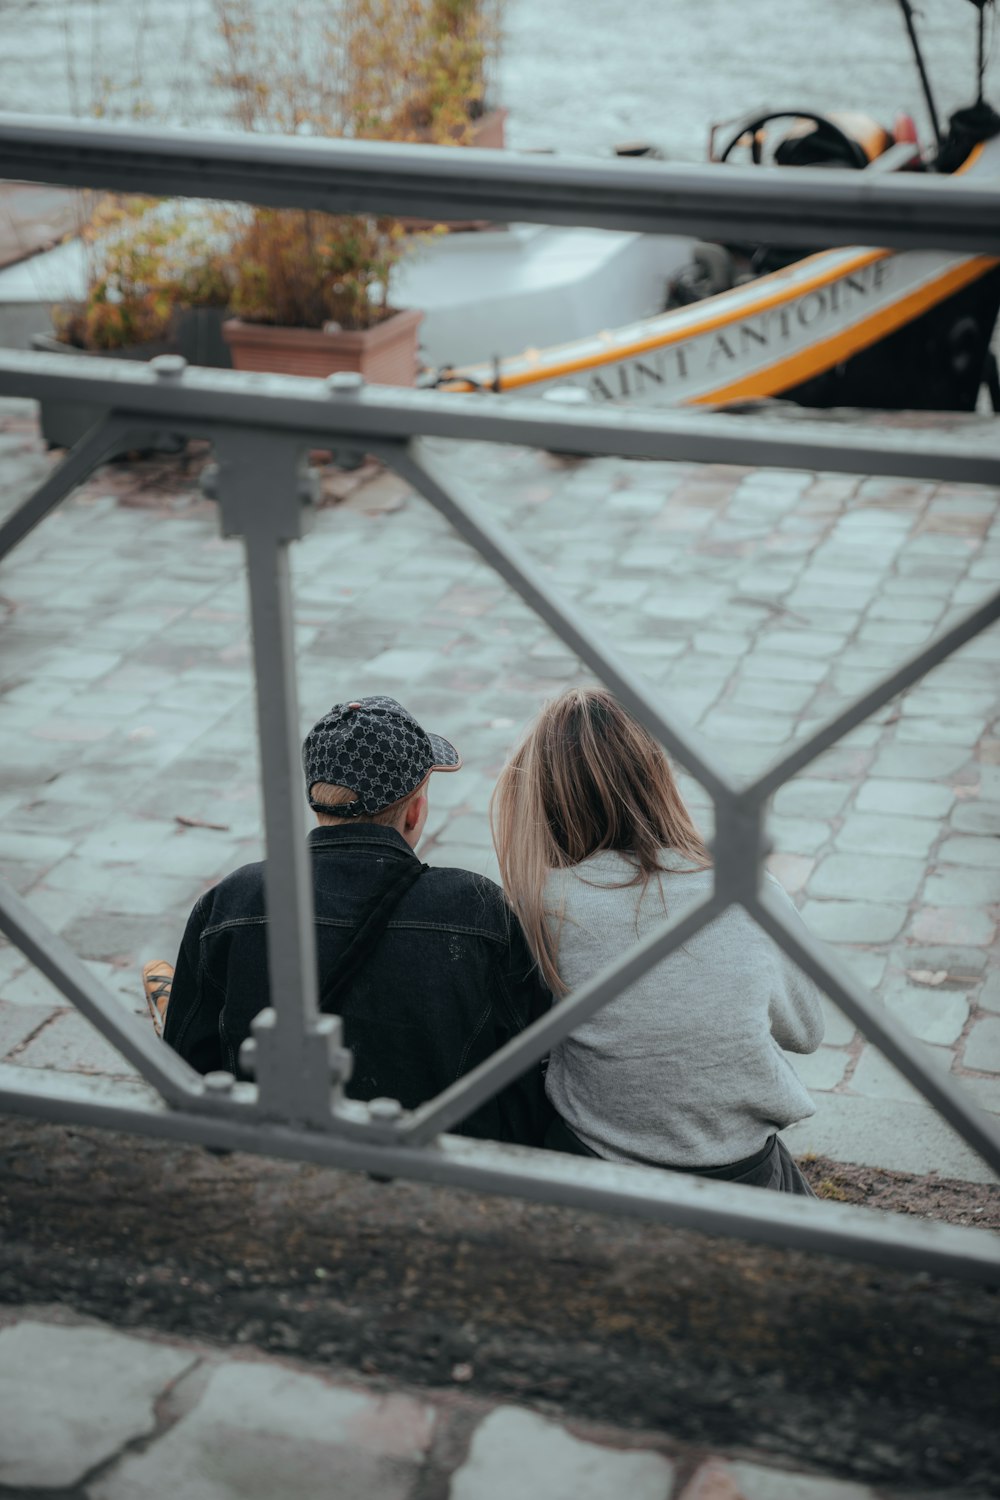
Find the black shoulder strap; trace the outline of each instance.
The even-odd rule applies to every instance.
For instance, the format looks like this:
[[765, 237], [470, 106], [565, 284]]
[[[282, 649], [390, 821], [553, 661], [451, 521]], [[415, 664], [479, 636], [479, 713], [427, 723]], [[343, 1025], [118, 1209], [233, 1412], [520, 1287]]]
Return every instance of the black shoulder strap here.
[[407, 860], [401, 870], [392, 868], [388, 877], [376, 888], [348, 945], [337, 969], [323, 985], [320, 997], [320, 1010], [326, 1013], [335, 1012], [337, 1001], [356, 976], [360, 969], [380, 940], [398, 903], [406, 893], [427, 870], [428, 866], [415, 860]]

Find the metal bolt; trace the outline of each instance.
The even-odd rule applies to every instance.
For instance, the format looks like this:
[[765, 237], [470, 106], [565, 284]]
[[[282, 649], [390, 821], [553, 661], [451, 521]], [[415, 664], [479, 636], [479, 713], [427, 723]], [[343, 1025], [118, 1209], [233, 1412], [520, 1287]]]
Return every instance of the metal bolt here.
[[376, 1098], [368, 1102], [368, 1106], [370, 1118], [379, 1122], [390, 1123], [402, 1117], [403, 1110], [400, 1101], [392, 1098]]
[[252, 1037], [248, 1037], [242, 1043], [239, 1050], [239, 1062], [244, 1072], [251, 1074], [255, 1072], [258, 1048], [256, 1040]]
[[339, 371], [333, 373], [326, 378], [326, 386], [331, 393], [337, 395], [356, 395], [366, 383], [364, 377], [360, 372], [348, 371]]
[[167, 353], [154, 357], [150, 362], [150, 367], [159, 378], [170, 378], [182, 376], [187, 367], [187, 360], [183, 355]]
[[228, 1093], [233, 1087], [235, 1080], [232, 1074], [220, 1070], [207, 1073], [204, 1078], [205, 1089], [212, 1093], [221, 1094]]

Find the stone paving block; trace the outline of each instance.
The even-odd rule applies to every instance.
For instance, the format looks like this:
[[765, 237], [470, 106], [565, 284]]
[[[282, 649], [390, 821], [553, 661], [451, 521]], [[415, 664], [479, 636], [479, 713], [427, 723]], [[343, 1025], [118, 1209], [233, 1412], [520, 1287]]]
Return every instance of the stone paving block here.
[[915, 896], [925, 875], [924, 861], [904, 857], [869, 853], [862, 857], [852, 854], [835, 853], [823, 857], [809, 881], [808, 890], [811, 897], [829, 897], [842, 900], [863, 900], [867, 898], [877, 901], [908, 902]]
[[[60, 1006], [30, 1005], [11, 1002], [5, 998], [0, 998], [0, 1058], [7, 1058], [37, 1030], [48, 1022], [67, 1002], [60, 1000]], [[4, 987], [0, 986], [0, 995]]]
[[811, 820], [829, 819], [837, 816], [850, 796], [851, 788], [842, 782], [811, 777], [799, 777], [783, 785], [775, 795], [773, 805], [775, 813], [781, 816], [803, 818]]
[[451, 818], [448, 824], [448, 844], [466, 844], [491, 851], [493, 846], [488, 817], [469, 814]]
[[825, 660], [816, 660], [803, 656], [784, 656], [776, 654], [770, 649], [769, 638], [765, 638], [768, 647], [764, 649], [760, 644], [743, 663], [741, 670], [746, 677], [762, 678], [768, 681], [790, 681], [816, 684], [822, 680], [829, 668]]
[[[921, 1101], [923, 1096], [903, 1078], [901, 1074], [873, 1044], [867, 1044], [864, 1048], [852, 1075], [849, 1086], [851, 1093], [873, 1099]], [[925, 1046], [921, 1050], [926, 1060], [943, 1071], [949, 1071], [952, 1056], [951, 1052], [943, 1048]]]
[[818, 937], [833, 943], [881, 943], [890, 941], [898, 935], [906, 921], [907, 911], [905, 906], [888, 903], [856, 901], [808, 900], [802, 909], [802, 916], [810, 930]]
[[983, 1109], [995, 1114], [1000, 1114], [1000, 1076], [988, 1077], [978, 1077], [962, 1074], [959, 1078], [960, 1087]]
[[644, 517], [656, 517], [663, 511], [666, 501], [665, 492], [651, 489], [628, 489], [613, 491], [607, 498], [606, 503], [609, 511], [628, 516]]
[[952, 689], [942, 686], [931, 686], [926, 679], [911, 689], [898, 701], [904, 718], [921, 718], [932, 717], [944, 720], [968, 718], [981, 721], [995, 709], [997, 693], [984, 689]]
[[716, 746], [721, 746], [721, 757], [725, 770], [737, 777], [754, 778], [765, 770], [780, 752], [780, 748], [765, 744], [757, 744], [749, 740], [743, 740], [735, 736], [713, 741]]
[[[0, 1331], [0, 1484], [30, 1490], [75, 1486], [87, 1472], [116, 1453], [125, 1444], [155, 1431], [154, 1403], [163, 1390], [197, 1361], [189, 1351], [176, 1350], [100, 1328], [64, 1328], [26, 1321]], [[164, 1493], [178, 1493], [174, 1486]]]
[[823, 1041], [830, 1047], [842, 1047], [850, 1044], [855, 1035], [854, 1024], [839, 1007], [825, 995], [821, 995], [820, 1002], [824, 1018], [824, 1030]]
[[237, 839], [233, 835], [210, 829], [182, 828], [175, 825], [174, 829], [155, 849], [156, 872], [163, 876], [183, 877], [191, 881], [207, 880], [244, 862]]
[[0, 858], [5, 862], [9, 861], [24, 862], [40, 874], [65, 857], [72, 850], [73, 844], [71, 838], [61, 838], [54, 834], [31, 834], [15, 831], [11, 828], [0, 828]]
[[31, 890], [37, 879], [37, 872], [29, 865], [19, 862], [4, 860], [0, 859], [0, 880], [12, 887], [15, 893], [20, 896], [24, 896]]
[[[980, 795], [987, 800], [1000, 798], [1000, 764], [992, 764], [980, 763], [977, 769]], [[1000, 711], [1000, 703], [997, 710]], [[1000, 722], [996, 727], [1000, 727]]]
[[868, 643], [906, 648], [915, 648], [929, 639], [933, 631], [931, 624], [905, 620], [876, 619], [862, 625], [856, 636], [857, 642], [864, 644]]
[[994, 970], [987, 978], [977, 996], [977, 1003], [983, 1009], [1000, 1012], [1000, 970]]
[[730, 660], [744, 655], [752, 646], [752, 636], [746, 633], [715, 631], [695, 631], [693, 639], [695, 649], [699, 654], [718, 655]]
[[837, 954], [838, 959], [867, 990], [874, 991], [882, 981], [888, 962], [887, 957], [882, 953], [846, 949]]
[[314, 1500], [327, 1496], [376, 1500], [407, 1500], [432, 1439], [435, 1417], [431, 1407], [399, 1394], [379, 1396], [332, 1385], [320, 1378], [271, 1364], [229, 1362], [214, 1370], [197, 1406], [143, 1452], [122, 1458], [109, 1473], [88, 1487], [90, 1500], [161, 1500], [172, 1495], [192, 1500]]
[[814, 696], [815, 689], [812, 683], [787, 682], [781, 681], [772, 682], [756, 678], [743, 678], [737, 684], [728, 701], [734, 704], [753, 709], [775, 710], [785, 714], [796, 714], [802, 711]]
[[875, 759], [871, 775], [881, 778], [925, 780], [943, 779], [954, 775], [966, 766], [970, 758], [969, 751], [964, 747], [953, 747], [949, 745], [920, 745], [897, 743], [884, 748]]
[[636, 605], [650, 587], [649, 583], [638, 579], [605, 579], [597, 583], [583, 598], [582, 603], [585, 610], [594, 607], [608, 606], [616, 608], [622, 606], [630, 607]]
[[61, 678], [77, 683], [82, 681], [99, 679], [119, 668], [122, 662], [122, 654], [115, 652], [90, 652], [67, 647], [50, 652], [43, 665], [43, 674], [46, 679]]
[[466, 1461], [452, 1476], [448, 1500], [565, 1500], [606, 1500], [615, 1495], [633, 1500], [669, 1500], [673, 1481], [673, 1465], [661, 1455], [646, 1451], [616, 1451], [577, 1439], [557, 1424], [529, 1411], [508, 1407], [497, 1407], [477, 1426]]
[[883, 814], [939, 820], [947, 815], [955, 800], [953, 789], [927, 780], [908, 780], [886, 779], [875, 773], [860, 786], [854, 806], [857, 812]]
[[975, 946], [990, 946], [996, 931], [996, 924], [985, 910], [954, 907], [926, 907], [917, 912], [910, 927], [911, 934], [918, 942]]
[[625, 548], [619, 555], [616, 562], [617, 568], [624, 571], [633, 570], [664, 575], [669, 573], [678, 556], [678, 547], [661, 544], [647, 544]]
[[485, 876], [499, 884], [499, 868], [493, 848], [483, 845], [463, 844], [441, 841], [423, 855], [425, 862], [435, 867], [456, 868], [467, 870]]
[[701, 587], [681, 589], [669, 584], [657, 584], [643, 600], [641, 606], [641, 614], [650, 619], [660, 621], [697, 622], [713, 616], [724, 597], [720, 590]]
[[969, 1002], [964, 991], [944, 987], [896, 981], [890, 984], [885, 993], [884, 1000], [887, 1011], [898, 1019], [914, 1037], [937, 1045], [953, 1045], [961, 1034], [969, 1016]]
[[1000, 1073], [1000, 1018], [990, 1016], [975, 1023], [966, 1040], [963, 1058], [964, 1066], [974, 1070]]
[[942, 605], [939, 599], [924, 595], [894, 596], [883, 593], [872, 601], [868, 611], [868, 619], [902, 622], [935, 622], [941, 613]]
[[953, 829], [958, 832], [967, 834], [993, 836], [1000, 835], [1000, 802], [986, 801], [963, 801], [954, 809], [950, 821]]
[[815, 610], [829, 614], [831, 629], [837, 616], [842, 617], [845, 626], [849, 619], [853, 625], [861, 611], [865, 610], [871, 601], [874, 587], [839, 585], [834, 587], [829, 584], [815, 581], [808, 571], [802, 575], [797, 587], [787, 596], [786, 605], [796, 612]]
[[96, 1074], [120, 1077], [134, 1076], [135, 1070], [110, 1043], [105, 1041], [90, 1022], [74, 1008], [55, 1012], [53, 1017], [14, 1058], [19, 1066], [85, 1074]]
[[941, 945], [916, 945], [904, 943], [893, 956], [894, 965], [916, 978], [917, 982], [927, 983], [926, 974], [944, 974], [946, 983], [967, 987], [974, 985], [982, 977], [990, 956], [981, 948]]
[[973, 638], [962, 647], [957, 654], [962, 661], [981, 661], [995, 666], [998, 658], [998, 651], [996, 637], [989, 630]]
[[826, 661], [837, 656], [847, 644], [847, 637], [841, 633], [776, 628], [769, 631], [762, 638], [762, 643], [769, 652]]
[[700, 726], [709, 738], [722, 743], [733, 742], [774, 746], [784, 746], [791, 742], [796, 722], [791, 716], [774, 712], [765, 715], [736, 709], [723, 705], [707, 713]]
[[902, 718], [896, 728], [896, 743], [946, 744], [964, 747], [970, 750], [977, 745], [983, 734], [983, 720], [976, 718]]
[[895, 1100], [887, 1111], [886, 1099], [848, 1093], [818, 1093], [814, 1096], [817, 1113], [782, 1132], [788, 1147], [796, 1157], [810, 1151], [839, 1161], [923, 1175], [931, 1172], [969, 1182], [991, 1183], [996, 1179], [987, 1164], [957, 1136], [928, 1102], [906, 1099]]
[[830, 1046], [822, 1046], [813, 1054], [787, 1054], [788, 1059], [797, 1075], [808, 1089], [833, 1090], [842, 1080], [850, 1057], [847, 1052]]
[[939, 834], [938, 825], [930, 820], [858, 812], [849, 814], [834, 839], [837, 849], [866, 855], [873, 854], [926, 857]]
[[767, 831], [778, 851], [809, 855], [814, 854], [833, 837], [830, 823], [821, 820], [799, 817], [790, 817], [773, 814], [767, 819]]
[[1000, 869], [979, 867], [973, 868], [940, 868], [928, 878], [923, 897], [929, 904], [937, 906], [982, 905], [1000, 902]]
[[814, 867], [814, 860], [802, 855], [777, 852], [767, 857], [767, 868], [776, 878], [788, 894], [795, 896], [803, 890]]

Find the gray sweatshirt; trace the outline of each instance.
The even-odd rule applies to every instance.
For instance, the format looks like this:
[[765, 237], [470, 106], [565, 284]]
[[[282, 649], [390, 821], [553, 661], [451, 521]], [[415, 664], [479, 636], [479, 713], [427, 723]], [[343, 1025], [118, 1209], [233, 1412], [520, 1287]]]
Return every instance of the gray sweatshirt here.
[[[811, 1053], [822, 1040], [823, 1021], [817, 988], [739, 906], [732, 906], [579, 1027], [550, 1053], [546, 1087], [555, 1109], [586, 1144], [607, 1159], [691, 1167], [728, 1165], [760, 1150], [773, 1132], [814, 1113], [814, 1105], [782, 1050]], [[544, 892], [548, 911], [564, 911], [557, 965], [570, 990], [576, 989], [666, 919], [700, 904], [712, 892], [712, 871], [692, 869], [680, 855], [664, 851], [665, 875], [651, 880], [640, 900], [641, 885], [620, 887], [634, 875], [634, 866], [617, 852], [603, 852], [570, 869], [551, 872]], [[793, 904], [770, 874], [766, 879], [798, 920]]]

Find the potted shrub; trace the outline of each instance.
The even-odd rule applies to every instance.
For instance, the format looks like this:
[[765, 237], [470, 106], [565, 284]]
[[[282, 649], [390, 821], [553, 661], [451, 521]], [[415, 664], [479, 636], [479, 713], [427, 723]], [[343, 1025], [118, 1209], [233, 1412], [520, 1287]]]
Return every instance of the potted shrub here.
[[[86, 198], [87, 216], [80, 233], [86, 252], [86, 286], [83, 301], [53, 309], [54, 333], [34, 335], [32, 347], [50, 352], [144, 360], [165, 352], [180, 352], [193, 363], [220, 365], [231, 364], [221, 330], [230, 288], [230, 257], [224, 221], [212, 210], [189, 213], [174, 205], [147, 198]], [[70, 446], [96, 421], [102, 409], [64, 401], [41, 402], [41, 425], [44, 436], [51, 445]], [[177, 446], [172, 436], [166, 446]]]
[[506, 111], [489, 106], [488, 89], [500, 44], [500, 0], [358, 0], [354, 0], [346, 44], [348, 62], [345, 106], [351, 133], [360, 138], [502, 148]]
[[254, 209], [233, 245], [233, 283], [230, 304], [236, 316], [222, 326], [235, 368], [323, 376], [342, 370], [358, 370], [371, 382], [412, 386], [417, 372], [417, 346], [420, 311], [394, 311], [387, 300], [391, 270], [407, 247], [403, 230], [395, 220], [358, 215], [335, 216], [309, 211]]
[[[496, 54], [498, 0], [343, 0], [333, 15], [328, 5], [299, 3], [291, 29], [285, 16], [261, 11], [249, 0], [214, 0], [226, 60], [215, 81], [227, 93], [231, 113], [243, 130], [466, 145], [485, 129], [490, 144], [502, 144], [502, 114], [487, 120], [484, 104], [489, 60]], [[370, 381], [411, 385], [416, 377], [419, 312], [393, 312], [389, 300], [389, 273], [407, 247], [406, 231], [434, 229], [432, 224], [361, 215], [334, 218], [317, 212], [254, 210], [238, 232], [233, 250], [234, 282], [231, 306], [237, 317], [223, 330], [237, 368], [321, 375], [344, 369], [360, 370]]]

